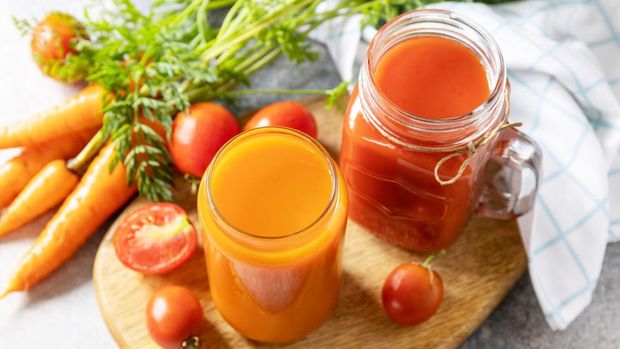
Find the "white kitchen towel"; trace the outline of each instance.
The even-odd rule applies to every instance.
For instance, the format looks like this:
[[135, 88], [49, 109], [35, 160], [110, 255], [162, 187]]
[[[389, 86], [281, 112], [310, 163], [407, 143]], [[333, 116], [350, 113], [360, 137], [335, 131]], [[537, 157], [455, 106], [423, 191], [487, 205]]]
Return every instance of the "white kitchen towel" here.
[[[550, 326], [554, 329], [564, 329], [589, 304], [600, 273], [607, 242], [620, 239], [620, 158], [618, 152], [620, 139], [620, 0], [548, 0], [544, 1], [524, 1], [495, 6], [471, 3], [444, 3], [433, 6], [454, 11], [474, 21], [490, 32], [501, 47], [508, 68], [512, 91], [511, 121], [524, 121], [522, 131], [532, 136], [543, 148], [543, 174], [534, 211], [519, 220], [523, 240], [529, 259], [530, 276], [541, 307]], [[367, 28], [360, 34], [358, 17], [322, 26], [313, 37], [325, 41], [344, 79], [355, 78], [358, 64], [352, 57], [361, 42], [368, 41], [376, 31]]]

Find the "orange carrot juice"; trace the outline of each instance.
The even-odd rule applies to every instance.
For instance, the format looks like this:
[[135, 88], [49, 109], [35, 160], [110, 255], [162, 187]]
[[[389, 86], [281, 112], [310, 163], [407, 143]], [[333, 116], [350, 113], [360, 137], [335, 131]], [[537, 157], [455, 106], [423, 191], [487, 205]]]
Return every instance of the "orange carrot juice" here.
[[284, 128], [267, 127], [251, 130], [236, 137], [222, 148], [211, 164], [202, 181], [198, 197], [198, 210], [203, 227], [209, 282], [214, 304], [226, 321], [244, 336], [263, 342], [289, 342], [303, 337], [326, 321], [337, 303], [341, 282], [341, 254], [348, 207], [346, 189], [336, 165], [319, 143], [302, 133]]

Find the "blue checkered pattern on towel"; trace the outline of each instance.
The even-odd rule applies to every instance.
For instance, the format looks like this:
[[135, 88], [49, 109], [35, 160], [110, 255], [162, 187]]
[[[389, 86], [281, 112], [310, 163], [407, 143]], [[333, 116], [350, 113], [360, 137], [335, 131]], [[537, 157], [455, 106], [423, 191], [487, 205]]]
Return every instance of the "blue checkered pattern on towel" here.
[[506, 61], [512, 86], [512, 121], [525, 121], [523, 131], [534, 137], [543, 148], [543, 177], [534, 212], [519, 222], [529, 259], [530, 275], [544, 313], [552, 329], [563, 329], [589, 304], [599, 276], [607, 240], [620, 239], [620, 161], [617, 155], [620, 139], [620, 2], [612, 0], [552, 0], [546, 1], [527, 1], [492, 7], [482, 5], [453, 3], [440, 5], [475, 20], [491, 32], [502, 48]]

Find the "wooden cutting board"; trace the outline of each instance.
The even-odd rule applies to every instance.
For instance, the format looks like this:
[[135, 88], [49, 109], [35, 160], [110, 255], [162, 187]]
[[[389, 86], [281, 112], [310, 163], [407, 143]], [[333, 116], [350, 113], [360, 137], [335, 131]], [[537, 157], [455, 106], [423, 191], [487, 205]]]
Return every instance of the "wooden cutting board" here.
[[[526, 260], [517, 225], [514, 221], [500, 221], [473, 217], [461, 238], [448, 250], [446, 255], [432, 264], [444, 280], [445, 298], [437, 314], [427, 322], [416, 327], [401, 327], [390, 321], [383, 311], [380, 296], [383, 281], [390, 271], [400, 263], [415, 260], [420, 261], [425, 257], [413, 254], [378, 239], [353, 222], [348, 223], [344, 255], [344, 285], [339, 304], [330, 320], [303, 340], [290, 344], [289, 348], [317, 348], [321, 347], [344, 348], [454, 348], [460, 345], [484, 320], [503, 298], [526, 269]], [[190, 261], [178, 270], [164, 277], [144, 276], [124, 267], [117, 258], [111, 241], [115, 223], [101, 243], [94, 264], [94, 283], [100, 311], [113, 337], [121, 348], [157, 348], [146, 331], [144, 315], [147, 300], [154, 290], [165, 284], [178, 284], [189, 288], [200, 298], [206, 321], [200, 336], [206, 348], [239, 348], [270, 347], [241, 337], [227, 324], [215, 309], [211, 301], [202, 251], [198, 251]], [[319, 139], [334, 156], [339, 148], [343, 116], [335, 109], [325, 109], [323, 98], [302, 101], [314, 113], [319, 125]], [[195, 226], [200, 229], [195, 210], [195, 198], [179, 180], [178, 197], [181, 205], [188, 211]], [[145, 202], [137, 198], [124, 212], [131, 211]]]

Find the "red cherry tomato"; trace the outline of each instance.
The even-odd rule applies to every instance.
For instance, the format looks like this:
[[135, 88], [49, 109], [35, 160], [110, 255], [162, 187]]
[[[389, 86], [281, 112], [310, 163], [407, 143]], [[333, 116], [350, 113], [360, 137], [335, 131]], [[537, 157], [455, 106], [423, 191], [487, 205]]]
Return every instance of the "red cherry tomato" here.
[[[57, 12], [52, 12], [36, 24], [32, 31], [31, 48], [33, 58], [43, 73], [58, 80], [69, 82], [81, 79], [83, 76], [67, 76], [58, 72], [58, 68], [62, 66], [67, 56], [76, 52], [74, 45], [78, 39], [86, 37], [85, 31], [83, 26], [79, 21], [69, 14]], [[79, 75], [78, 72], [73, 72]]]
[[180, 206], [170, 203], [151, 203], [137, 209], [125, 217], [114, 233], [113, 241], [117, 257], [126, 266], [143, 274], [152, 275], [164, 274], [181, 266], [193, 255], [197, 246], [197, 234], [190, 222], [186, 213]]
[[238, 124], [232, 113], [223, 107], [213, 103], [196, 103], [189, 108], [189, 114], [182, 112], [178, 114], [173, 123], [171, 140], [168, 146], [175, 166], [182, 172], [201, 177], [212, 159], [220, 148], [230, 139], [240, 132]]
[[316, 138], [318, 133], [316, 122], [311, 112], [303, 106], [295, 102], [287, 101], [283, 101], [268, 105], [259, 110], [247, 123], [244, 127], [244, 131], [258, 127], [273, 126], [280, 126], [292, 128], [303, 132], [312, 137]]
[[382, 299], [384, 308], [386, 312], [392, 320], [402, 325], [417, 325], [429, 319], [438, 309], [442, 301], [444, 289], [442, 280], [438, 274], [427, 267], [419, 264], [406, 263], [400, 265], [390, 273], [384, 284], [382, 292]]
[[204, 321], [202, 308], [199, 302], [193, 293], [185, 288], [178, 286], [165, 286], [156, 291], [151, 297], [148, 302], [146, 310], [146, 323], [148, 331], [153, 340], [165, 349], [177, 349], [181, 348], [181, 344], [193, 336], [197, 336], [199, 333]]

